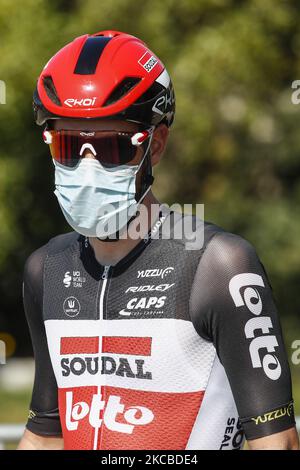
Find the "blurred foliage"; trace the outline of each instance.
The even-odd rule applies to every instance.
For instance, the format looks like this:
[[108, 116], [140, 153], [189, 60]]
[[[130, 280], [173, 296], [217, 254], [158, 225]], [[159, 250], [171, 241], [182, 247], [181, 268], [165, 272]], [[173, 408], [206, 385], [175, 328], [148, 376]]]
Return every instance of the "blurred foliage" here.
[[7, 83], [7, 104], [0, 107], [0, 330], [9, 332], [17, 337], [17, 354], [28, 354], [31, 350], [21, 302], [21, 286], [23, 265], [27, 256], [57, 233], [68, 230], [53, 193], [53, 176], [51, 160], [41, 138], [41, 129], [36, 127], [32, 118], [31, 99], [36, 80], [43, 66], [56, 51], [76, 36], [105, 29], [126, 31], [142, 38], [163, 61], [173, 79], [177, 101], [177, 113], [164, 160], [156, 171], [155, 190], [160, 199], [168, 203], [205, 203], [206, 218], [249, 239], [255, 246], [270, 276], [278, 305], [293, 339], [300, 334], [299, 321], [294, 321], [300, 310], [299, 282], [300, 278], [300, 132], [300, 107], [291, 103], [291, 82], [300, 77], [300, 11], [298, 1], [246, 0], [145, 0], [141, 3], [131, 0], [50, 0], [0, 0], [0, 79]]
[[30, 402], [31, 394], [31, 390], [27, 389], [16, 390], [14, 391], [11, 390], [7, 391], [0, 388], [0, 416], [1, 418], [0, 423], [26, 423], [28, 416], [28, 407]]

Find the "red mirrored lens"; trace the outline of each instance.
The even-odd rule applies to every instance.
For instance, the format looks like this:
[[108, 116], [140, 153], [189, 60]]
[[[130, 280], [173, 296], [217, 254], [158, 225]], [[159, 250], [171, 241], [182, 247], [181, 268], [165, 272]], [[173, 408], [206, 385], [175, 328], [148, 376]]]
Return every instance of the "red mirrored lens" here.
[[88, 152], [104, 166], [114, 166], [127, 164], [132, 165], [138, 164], [143, 152], [137, 147], [132, 144], [131, 139], [133, 133], [129, 133], [106, 131], [97, 131], [93, 132], [85, 131], [61, 130], [48, 130], [49, 136], [48, 141], [52, 157], [61, 164], [72, 167], [76, 166], [81, 158]]

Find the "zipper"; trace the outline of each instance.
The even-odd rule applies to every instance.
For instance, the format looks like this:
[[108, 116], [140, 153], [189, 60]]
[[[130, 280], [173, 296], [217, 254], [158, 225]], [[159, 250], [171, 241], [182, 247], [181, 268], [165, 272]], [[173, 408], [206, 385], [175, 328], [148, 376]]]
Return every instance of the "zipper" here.
[[104, 271], [102, 275], [102, 279], [104, 280], [107, 279], [108, 275], [108, 274], [110, 267], [111, 266], [107, 265], [105, 266], [104, 267]]
[[103, 312], [104, 308], [103, 304], [106, 287], [107, 284], [109, 271], [111, 266], [107, 265], [108, 266], [104, 266], [104, 270], [102, 274], [101, 278], [103, 281], [100, 294], [99, 307], [99, 316], [100, 320], [103, 320]]
[[[104, 315], [104, 298], [108, 279], [110, 268], [112, 266], [106, 265], [102, 274], [101, 278], [103, 282], [102, 283], [99, 302], [99, 315], [100, 323], [103, 319]], [[100, 336], [99, 334], [99, 363], [101, 363], [102, 345], [102, 339], [105, 334], [103, 330], [104, 325], [102, 321], [101, 329], [102, 329]], [[98, 439], [100, 428], [95, 428], [94, 435], [94, 442], [93, 449], [96, 450], [98, 449]], [[101, 385], [97, 385], [97, 395], [101, 395]]]

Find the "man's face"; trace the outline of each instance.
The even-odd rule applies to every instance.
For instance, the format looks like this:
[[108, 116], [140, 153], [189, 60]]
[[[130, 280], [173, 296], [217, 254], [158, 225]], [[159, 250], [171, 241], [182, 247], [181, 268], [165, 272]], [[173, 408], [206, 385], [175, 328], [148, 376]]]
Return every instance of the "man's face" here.
[[[66, 129], [71, 130], [80, 130], [93, 131], [110, 130], [128, 132], [137, 132], [140, 130], [139, 125], [128, 121], [103, 119], [99, 120], [76, 119], [56, 119], [48, 121], [52, 128], [56, 130]], [[155, 166], [160, 160], [164, 152], [169, 134], [169, 128], [164, 124], [160, 124], [154, 129], [151, 145], [151, 160], [152, 166]], [[87, 151], [84, 155], [85, 157], [94, 158], [92, 154]], [[142, 153], [142, 149], [140, 146], [140, 150]]]
[[[139, 132], [139, 127], [137, 124], [125, 121], [119, 120], [102, 120], [72, 119], [55, 119], [50, 121], [51, 127], [55, 130], [79, 130], [92, 132], [93, 131], [112, 131], [135, 132]], [[84, 151], [83, 158], [95, 158], [91, 152], [87, 150]]]
[[[57, 130], [79, 130], [91, 132], [94, 131], [110, 131], [132, 132], [134, 133], [140, 131], [141, 129], [138, 124], [130, 122], [119, 120], [102, 120], [72, 119], [55, 119], [50, 121], [50, 125], [52, 129]], [[143, 171], [143, 164], [137, 174], [136, 181], [136, 192], [139, 193], [141, 188], [142, 177]], [[137, 161], [140, 162], [143, 157], [144, 153], [143, 146], [139, 146], [137, 149]], [[83, 154], [82, 158], [95, 158], [89, 149], [86, 149]]]

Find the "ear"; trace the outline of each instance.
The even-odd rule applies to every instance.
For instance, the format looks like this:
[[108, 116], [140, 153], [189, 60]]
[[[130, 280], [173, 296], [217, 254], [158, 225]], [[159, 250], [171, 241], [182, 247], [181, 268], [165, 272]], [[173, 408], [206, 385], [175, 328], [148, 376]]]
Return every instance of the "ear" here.
[[151, 162], [152, 166], [158, 164], [161, 159], [163, 154], [166, 147], [167, 142], [169, 133], [169, 129], [165, 124], [161, 124], [154, 130], [151, 145]]

